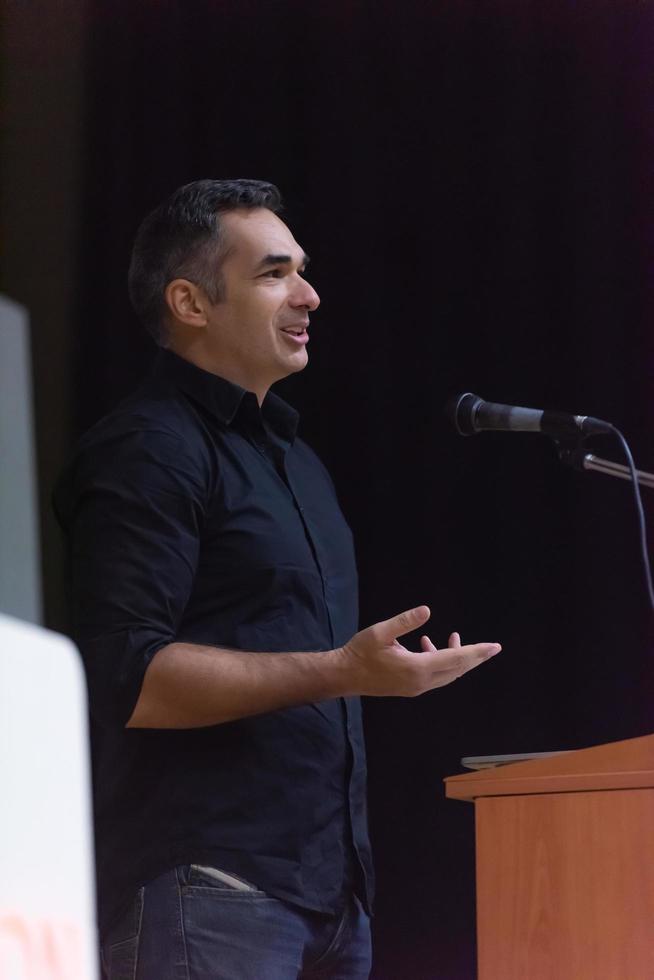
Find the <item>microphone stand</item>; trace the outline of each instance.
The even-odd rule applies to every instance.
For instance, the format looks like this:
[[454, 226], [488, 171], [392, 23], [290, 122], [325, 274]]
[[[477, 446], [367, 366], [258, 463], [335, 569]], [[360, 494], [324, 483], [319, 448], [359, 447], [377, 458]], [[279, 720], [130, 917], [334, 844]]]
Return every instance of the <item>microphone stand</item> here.
[[[622, 479], [631, 481], [632, 477], [629, 468], [625, 466], [589, 453], [583, 456], [582, 464], [584, 469], [604, 473]], [[636, 474], [639, 484], [654, 489], [654, 474], [650, 473], [646, 471], [636, 470]]]
[[[594, 471], [632, 482], [632, 474], [628, 467], [584, 451], [581, 442], [569, 443], [559, 439], [555, 439], [560, 460], [565, 464], [579, 471]], [[639, 485], [654, 489], [654, 474], [645, 471], [635, 470]]]
[[654, 475], [645, 471], [636, 470], [630, 448], [621, 432], [613, 426], [612, 432], [619, 440], [625, 453], [629, 466], [625, 466], [583, 451], [584, 435], [576, 439], [560, 438], [554, 439], [561, 462], [581, 471], [588, 470], [600, 472], [631, 482], [637, 512], [640, 540], [640, 547], [650, 608], [654, 611], [654, 587], [649, 558], [644, 512], [640, 492], [640, 485], [654, 489]]

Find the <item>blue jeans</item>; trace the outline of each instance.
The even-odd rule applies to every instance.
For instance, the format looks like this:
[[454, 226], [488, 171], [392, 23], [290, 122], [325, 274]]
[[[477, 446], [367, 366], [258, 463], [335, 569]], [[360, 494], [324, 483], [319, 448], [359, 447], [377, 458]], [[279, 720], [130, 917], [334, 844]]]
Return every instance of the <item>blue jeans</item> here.
[[370, 974], [371, 950], [369, 918], [354, 896], [342, 916], [329, 916], [300, 909], [276, 899], [237, 878], [226, 884], [197, 866], [187, 865], [172, 870], [141, 887], [127, 912], [103, 938], [101, 953], [105, 980], [366, 980]]

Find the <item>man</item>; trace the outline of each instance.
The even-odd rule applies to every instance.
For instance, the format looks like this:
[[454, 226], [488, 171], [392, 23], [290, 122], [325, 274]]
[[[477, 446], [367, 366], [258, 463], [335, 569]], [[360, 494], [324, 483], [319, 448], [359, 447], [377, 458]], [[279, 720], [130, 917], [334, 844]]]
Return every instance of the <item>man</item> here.
[[296, 436], [297, 414], [269, 390], [274, 382], [306, 367], [309, 319], [320, 300], [304, 275], [308, 258], [280, 217], [280, 195], [270, 183], [206, 180], [183, 186], [145, 220], [137, 236], [129, 275], [133, 304], [161, 347], [153, 373], [137, 392], [85, 435], [57, 490], [55, 508], [70, 537], [75, 631], [87, 671], [92, 721], [100, 928], [104, 969], [109, 980], [290, 980], [297, 977], [364, 978], [369, 974], [372, 871], [365, 813], [365, 762], [358, 695], [415, 695], [450, 682], [500, 650], [496, 643], [462, 647], [456, 633], [442, 652], [423, 636], [417, 653], [396, 642], [430, 618], [424, 605], [357, 633], [356, 569], [350, 532], [340, 512], [329, 476], [313, 452]]

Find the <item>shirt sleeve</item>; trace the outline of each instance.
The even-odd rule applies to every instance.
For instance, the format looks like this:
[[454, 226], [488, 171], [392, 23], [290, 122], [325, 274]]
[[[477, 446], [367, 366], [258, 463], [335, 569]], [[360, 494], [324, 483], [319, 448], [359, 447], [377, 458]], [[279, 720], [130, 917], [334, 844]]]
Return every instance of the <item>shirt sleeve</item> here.
[[201, 453], [193, 453], [181, 437], [167, 431], [134, 429], [100, 440], [81, 452], [70, 472], [64, 516], [59, 515], [69, 534], [73, 627], [86, 669], [91, 713], [101, 725], [125, 727], [138, 700], [146, 668], [160, 647], [174, 641], [193, 586], [198, 559], [200, 533], [207, 507], [208, 463]]

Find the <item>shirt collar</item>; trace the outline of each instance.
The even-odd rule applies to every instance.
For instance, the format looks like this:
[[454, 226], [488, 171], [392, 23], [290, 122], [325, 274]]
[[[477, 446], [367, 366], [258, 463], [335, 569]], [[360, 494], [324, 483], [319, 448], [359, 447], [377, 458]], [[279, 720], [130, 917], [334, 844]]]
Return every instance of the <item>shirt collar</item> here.
[[257, 413], [279, 438], [291, 445], [294, 441], [300, 416], [289, 404], [272, 392], [268, 392], [260, 409], [255, 394], [219, 376], [200, 368], [169, 350], [160, 349], [155, 360], [154, 369], [155, 376], [165, 378], [202, 405], [221, 422], [228, 426], [234, 422], [240, 410]]

